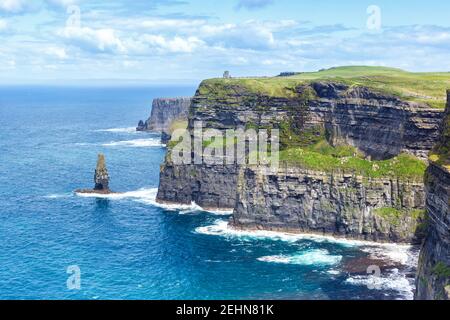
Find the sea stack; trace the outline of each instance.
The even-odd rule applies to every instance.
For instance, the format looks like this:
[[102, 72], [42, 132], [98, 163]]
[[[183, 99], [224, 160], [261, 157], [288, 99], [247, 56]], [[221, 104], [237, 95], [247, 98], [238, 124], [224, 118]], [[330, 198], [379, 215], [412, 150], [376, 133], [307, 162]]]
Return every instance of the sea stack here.
[[85, 194], [110, 194], [114, 193], [109, 188], [109, 175], [106, 166], [105, 156], [103, 154], [99, 154], [95, 171], [94, 178], [94, 182], [95, 184], [93, 189], [80, 189], [75, 191], [76, 193]]
[[95, 185], [94, 190], [104, 192], [110, 192], [109, 187], [109, 175], [106, 166], [105, 156], [103, 154], [99, 154], [98, 157], [94, 178]]

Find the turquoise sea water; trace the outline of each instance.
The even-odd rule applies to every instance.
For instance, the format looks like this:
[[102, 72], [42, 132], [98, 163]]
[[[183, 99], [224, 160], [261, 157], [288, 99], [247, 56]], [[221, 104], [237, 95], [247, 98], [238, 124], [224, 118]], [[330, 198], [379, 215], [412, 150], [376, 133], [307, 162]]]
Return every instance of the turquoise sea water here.
[[[159, 168], [165, 152], [157, 133], [136, 133], [133, 129], [138, 120], [148, 118], [152, 99], [156, 97], [194, 95], [195, 87], [23, 87], [0, 87], [0, 299], [406, 299], [412, 297], [412, 277], [404, 274], [412, 269], [391, 270], [375, 278], [364, 274], [354, 274], [345, 267], [356, 259], [372, 255], [410, 263], [416, 258], [404, 247], [362, 246], [354, 243], [268, 233], [234, 232], [226, 227], [227, 216], [204, 212], [195, 205], [177, 208], [157, 206], [154, 200], [159, 177]], [[72, 193], [76, 188], [91, 188], [96, 158], [100, 151], [106, 155], [112, 190], [125, 192], [124, 195], [106, 198], [79, 197]], [[68, 267], [75, 265], [81, 269], [81, 290], [69, 290], [66, 284]]]

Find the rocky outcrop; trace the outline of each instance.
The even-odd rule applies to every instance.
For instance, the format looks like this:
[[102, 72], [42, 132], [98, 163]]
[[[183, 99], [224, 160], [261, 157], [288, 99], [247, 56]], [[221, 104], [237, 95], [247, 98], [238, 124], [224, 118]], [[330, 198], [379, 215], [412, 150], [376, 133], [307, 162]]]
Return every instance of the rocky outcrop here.
[[450, 192], [450, 159], [448, 156], [450, 141], [450, 91], [448, 91], [448, 99], [446, 112], [447, 116], [443, 124], [441, 131], [441, 138], [436, 148], [432, 152], [435, 157], [430, 157], [431, 163], [426, 175], [425, 180], [427, 196], [426, 205], [429, 222], [429, 230], [421, 250], [417, 279], [416, 299], [425, 300], [450, 300]]
[[112, 193], [109, 187], [109, 183], [110, 179], [108, 171], [106, 167], [105, 155], [99, 153], [95, 171], [94, 176], [94, 189], [84, 189], [76, 190], [75, 193], [104, 194], [110, 194]]
[[159, 98], [153, 100], [151, 115], [147, 121], [140, 120], [136, 131], [155, 131], [163, 133], [162, 139], [166, 142], [170, 140], [170, 128], [172, 123], [176, 120], [187, 120], [189, 108], [191, 102], [191, 98], [185, 97], [178, 98]]
[[258, 229], [334, 235], [334, 236], [373, 241], [419, 243], [422, 236], [422, 223], [425, 195], [422, 183], [404, 182], [394, 179], [370, 179], [350, 174], [310, 171], [298, 168], [280, 168], [279, 173], [268, 175], [259, 168], [244, 168], [238, 180], [238, 197], [232, 221], [233, 227], [248, 229]]

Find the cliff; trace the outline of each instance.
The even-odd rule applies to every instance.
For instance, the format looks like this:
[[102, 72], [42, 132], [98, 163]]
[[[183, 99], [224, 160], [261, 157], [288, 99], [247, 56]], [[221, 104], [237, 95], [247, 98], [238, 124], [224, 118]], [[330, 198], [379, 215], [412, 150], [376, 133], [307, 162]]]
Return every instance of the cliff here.
[[177, 98], [159, 98], [153, 100], [151, 115], [147, 121], [140, 120], [136, 131], [157, 131], [162, 133], [162, 141], [166, 143], [170, 140], [170, 135], [173, 130], [172, 126], [176, 122], [182, 122], [187, 120], [189, 108], [191, 103], [191, 98], [185, 97], [181, 97]]
[[446, 118], [441, 129], [441, 137], [437, 145], [430, 154], [430, 160], [431, 164], [427, 171], [425, 178], [426, 189], [427, 195], [426, 206], [429, 219], [429, 230], [421, 250], [417, 279], [416, 292], [416, 299], [427, 300], [450, 300], [450, 188], [450, 91], [447, 91], [448, 99], [446, 114]]
[[[200, 120], [205, 127], [223, 131], [236, 128], [255, 129], [279, 129], [281, 150], [279, 157], [282, 165], [278, 171], [270, 175], [262, 174], [259, 168], [235, 165], [212, 166], [204, 164], [176, 165], [170, 161], [170, 147], [167, 158], [161, 169], [161, 178], [157, 200], [161, 202], [189, 203], [194, 201], [201, 206], [209, 208], [234, 208], [233, 225], [239, 228], [257, 228], [333, 234], [351, 238], [381, 241], [418, 242], [423, 230], [423, 211], [425, 204], [423, 177], [426, 167], [426, 156], [439, 137], [439, 129], [444, 113], [440, 107], [441, 95], [435, 94], [422, 77], [411, 85], [408, 81], [410, 74], [404, 77], [406, 85], [400, 83], [397, 77], [404, 76], [403, 72], [383, 71], [382, 75], [364, 74], [355, 78], [329, 77], [329, 70], [320, 75], [302, 74], [297, 76], [259, 79], [214, 79], [204, 81], [199, 87], [190, 107], [188, 129], [192, 133], [195, 123]], [[418, 88], [425, 91], [407, 96]], [[342, 70], [332, 71], [340, 75]]]
[[389, 178], [367, 179], [361, 176], [352, 174], [344, 174], [340, 172], [329, 173], [290, 167], [281, 168], [277, 174], [267, 175], [256, 167], [244, 169], [238, 180], [238, 197], [232, 221], [234, 227], [248, 229], [260, 229], [306, 233], [325, 234], [371, 241], [390, 242], [420, 243], [423, 233], [425, 193], [422, 183], [403, 181]]
[[[288, 92], [273, 96], [252, 91], [238, 83], [214, 81], [203, 82], [192, 102], [192, 115], [189, 119], [189, 126], [192, 127], [195, 121], [203, 121], [208, 127], [222, 130], [239, 127], [254, 128], [276, 128], [283, 129], [287, 135], [295, 134], [294, 123], [298, 125], [298, 130], [308, 131], [315, 135], [325, 128], [329, 142], [333, 145], [352, 145], [374, 159], [387, 159], [404, 152], [425, 159], [438, 137], [438, 131], [443, 112], [439, 109], [415, 102], [404, 101], [395, 96], [375, 91], [365, 87], [352, 86], [337, 82], [315, 82], [297, 85]], [[293, 145], [288, 141], [281, 141], [286, 144]]]

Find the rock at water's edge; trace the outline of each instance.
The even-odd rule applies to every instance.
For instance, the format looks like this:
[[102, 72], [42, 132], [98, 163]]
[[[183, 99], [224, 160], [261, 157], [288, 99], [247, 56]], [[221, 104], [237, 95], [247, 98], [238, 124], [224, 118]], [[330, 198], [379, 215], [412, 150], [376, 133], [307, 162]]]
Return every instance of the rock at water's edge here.
[[95, 184], [93, 189], [79, 189], [75, 191], [76, 193], [89, 194], [109, 194], [113, 193], [109, 188], [109, 182], [110, 178], [106, 166], [105, 156], [103, 154], [99, 154], [98, 157], [96, 168], [94, 176], [94, 182]]
[[94, 178], [95, 185], [94, 190], [101, 191], [109, 191], [109, 176], [108, 171], [106, 167], [105, 157], [103, 154], [99, 154], [98, 157]]

